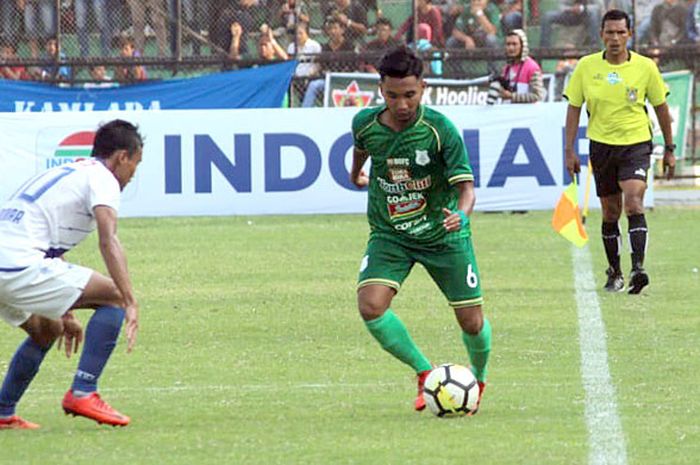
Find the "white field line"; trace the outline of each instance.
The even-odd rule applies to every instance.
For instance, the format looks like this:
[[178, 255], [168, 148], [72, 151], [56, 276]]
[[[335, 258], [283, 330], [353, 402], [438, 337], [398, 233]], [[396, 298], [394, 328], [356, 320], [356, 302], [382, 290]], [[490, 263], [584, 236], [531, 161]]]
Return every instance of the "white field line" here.
[[590, 253], [588, 247], [580, 249], [572, 245], [576, 298], [578, 313], [582, 380], [585, 393], [585, 415], [589, 439], [589, 465], [627, 465], [627, 457], [624, 434], [618, 412], [615, 390], [613, 386], [608, 363], [606, 333], [594, 280]]

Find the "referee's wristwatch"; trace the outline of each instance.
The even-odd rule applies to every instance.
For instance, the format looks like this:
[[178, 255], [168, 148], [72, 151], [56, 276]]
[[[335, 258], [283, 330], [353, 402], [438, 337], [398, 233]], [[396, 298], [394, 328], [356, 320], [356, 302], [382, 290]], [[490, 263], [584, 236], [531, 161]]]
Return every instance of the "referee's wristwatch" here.
[[668, 152], [674, 152], [677, 146], [675, 145], [677, 144], [667, 144], [664, 146], [664, 150]]

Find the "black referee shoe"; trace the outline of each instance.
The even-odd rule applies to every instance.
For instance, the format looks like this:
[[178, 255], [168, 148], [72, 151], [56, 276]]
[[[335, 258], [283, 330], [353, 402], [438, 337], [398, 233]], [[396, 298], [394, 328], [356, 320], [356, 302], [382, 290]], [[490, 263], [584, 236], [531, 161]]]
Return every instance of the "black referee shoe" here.
[[633, 269], [630, 275], [630, 286], [628, 292], [630, 294], [639, 294], [643, 288], [649, 284], [649, 278], [643, 268], [637, 268]]
[[620, 292], [624, 291], [624, 279], [621, 271], [617, 271], [610, 267], [606, 271], [608, 278], [604, 288], [608, 292]]

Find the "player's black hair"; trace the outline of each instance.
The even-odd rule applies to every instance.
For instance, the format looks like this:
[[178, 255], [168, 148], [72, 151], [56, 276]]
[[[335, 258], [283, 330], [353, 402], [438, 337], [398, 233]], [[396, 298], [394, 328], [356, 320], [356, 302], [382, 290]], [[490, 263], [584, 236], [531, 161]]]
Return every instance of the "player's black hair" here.
[[126, 121], [117, 119], [100, 126], [96, 133], [92, 151], [92, 157], [103, 159], [111, 157], [114, 152], [120, 150], [126, 150], [130, 158], [143, 146], [143, 139], [137, 127]]
[[423, 61], [409, 48], [403, 45], [394, 48], [385, 53], [379, 63], [378, 69], [382, 82], [386, 77], [403, 78], [413, 76], [419, 79], [422, 77], [423, 69]]
[[627, 30], [631, 30], [631, 21], [629, 15], [625, 12], [621, 10], [616, 9], [612, 9], [607, 11], [603, 17], [601, 23], [601, 30], [603, 30], [606, 21], [616, 21], [624, 19], [626, 23]]

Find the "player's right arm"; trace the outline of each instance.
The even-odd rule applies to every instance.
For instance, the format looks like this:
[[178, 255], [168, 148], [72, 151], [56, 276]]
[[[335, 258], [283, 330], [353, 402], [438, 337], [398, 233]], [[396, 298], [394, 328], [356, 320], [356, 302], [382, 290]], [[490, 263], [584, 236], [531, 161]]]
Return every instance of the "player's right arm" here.
[[102, 205], [96, 205], [93, 210], [97, 225], [100, 251], [110, 276], [121, 293], [125, 310], [126, 330], [128, 345], [127, 350], [131, 351], [135, 343], [138, 326], [138, 304], [134, 294], [127, 267], [127, 263], [125, 254], [117, 235], [117, 213], [113, 208]]
[[353, 151], [353, 161], [350, 176], [350, 181], [359, 188], [366, 187], [369, 183], [369, 178], [364, 170], [362, 169], [369, 155], [367, 151], [359, 149], [356, 146]]
[[352, 123], [352, 131], [354, 146], [352, 167], [350, 173], [350, 180], [356, 187], [361, 188], [367, 187], [369, 183], [369, 178], [363, 168], [364, 165], [369, 157], [369, 152], [365, 144], [366, 132], [372, 125], [374, 120], [374, 114], [372, 109], [364, 109], [354, 116]]
[[578, 131], [581, 109], [585, 101], [585, 96], [583, 86], [583, 77], [585, 62], [586, 58], [582, 58], [577, 65], [573, 72], [563, 96], [564, 96], [569, 103], [567, 110], [565, 126], [565, 160], [567, 170], [572, 178], [574, 174], [580, 172], [580, 159], [574, 150], [574, 146]]
[[573, 177], [574, 173], [580, 173], [580, 160], [574, 150], [574, 144], [578, 131], [581, 109], [581, 107], [577, 107], [570, 104], [567, 109], [565, 132], [565, 155], [566, 167], [569, 175]]

